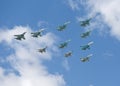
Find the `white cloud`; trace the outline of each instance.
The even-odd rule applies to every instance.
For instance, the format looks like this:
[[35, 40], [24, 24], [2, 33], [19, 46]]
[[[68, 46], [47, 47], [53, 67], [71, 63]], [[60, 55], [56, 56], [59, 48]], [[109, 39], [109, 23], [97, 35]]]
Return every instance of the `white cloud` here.
[[39, 21], [37, 25], [39, 27], [44, 27], [48, 25], [48, 22], [46, 21]]
[[113, 57], [113, 54], [108, 52], [107, 52], [102, 55], [109, 57]]
[[113, 57], [115, 55], [110, 51], [104, 51], [103, 55], [102, 56], [106, 59], [108, 60], [109, 59]]
[[78, 0], [74, 1], [75, 0], [68, 0], [68, 3], [72, 9], [73, 10], [79, 10], [79, 5], [78, 2], [77, 4]]
[[87, 0], [66, 0], [68, 5], [70, 6], [72, 10], [78, 10], [76, 11], [81, 10], [82, 5], [85, 5]]
[[97, 14], [95, 13], [100, 13], [101, 19], [106, 24], [110, 27], [110, 31], [111, 35], [119, 39], [120, 41], [120, 33], [119, 35], [120, 31], [120, 23], [119, 25], [120, 21], [120, 15], [119, 17], [120, 13], [120, 8], [119, 10], [120, 4], [119, 6], [120, 0], [89, 0], [88, 4], [91, 10], [91, 13]]
[[88, 85], [91, 86], [95, 86], [92, 84]]
[[62, 66], [68, 71], [70, 70], [70, 68], [69, 64], [67, 60], [65, 60], [62, 62]]
[[[120, 7], [119, 2], [120, 4], [120, 0], [66, 0], [70, 2], [68, 3], [71, 8], [74, 9], [78, 9], [77, 11], [81, 11], [78, 8], [80, 8], [82, 4], [83, 7], [84, 5], [84, 10], [86, 11], [86, 15], [84, 17], [88, 16], [89, 17], [93, 16], [95, 19], [96, 20], [94, 24], [93, 22], [94, 25], [95, 23], [94, 28], [98, 27], [97, 28], [99, 27], [99, 30], [106, 33], [110, 33], [111, 35], [112, 36], [113, 36], [120, 40], [120, 15], [119, 17], [120, 13], [120, 9], [119, 9]], [[107, 28], [105, 27], [104, 26], [105, 23], [108, 27]], [[100, 14], [98, 15], [97, 16], [96, 18], [96, 13], [97, 14]], [[109, 26], [109, 30], [108, 28]]]
[[[8, 44], [6, 45], [8, 46], [14, 50], [15, 51], [8, 56], [7, 57], [6, 61], [8, 61], [12, 67], [12, 68], [18, 72], [19, 72], [19, 75], [18, 75], [13, 71], [12, 71], [7, 74], [4, 73], [8, 70], [7, 69], [0, 67], [0, 86], [65, 86], [65, 82], [63, 76], [59, 74], [52, 74], [47, 70], [46, 66], [41, 63], [45, 60], [51, 60], [53, 55], [52, 52], [55, 52], [56, 47], [54, 45], [57, 39], [57, 37], [52, 33], [48, 33], [42, 37], [38, 38], [32, 38], [30, 32], [32, 31], [30, 27], [17, 26], [12, 29], [10, 29], [0, 30], [0, 42]], [[16, 40], [13, 35], [22, 33], [24, 32], [28, 32], [25, 35], [26, 40], [20, 41]], [[38, 52], [37, 51], [38, 48], [41, 48], [47, 45], [49, 49], [47, 51], [45, 54], [41, 54]]]

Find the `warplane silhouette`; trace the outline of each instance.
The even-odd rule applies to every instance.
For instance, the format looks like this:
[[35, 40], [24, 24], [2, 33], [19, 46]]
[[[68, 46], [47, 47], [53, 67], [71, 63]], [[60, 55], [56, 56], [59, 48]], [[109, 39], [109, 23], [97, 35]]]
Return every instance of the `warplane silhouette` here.
[[68, 43], [72, 40], [68, 40], [64, 42], [59, 45], [59, 48], [62, 48], [67, 47]]
[[91, 24], [90, 23], [90, 22], [92, 18], [90, 18], [83, 21], [80, 21], [80, 25], [83, 27], [85, 27]]
[[62, 25], [58, 26], [57, 30], [60, 31], [61, 31], [65, 30], [67, 26], [70, 22], [69, 20], [68, 22], [66, 22]]
[[64, 54], [65, 57], [69, 57], [72, 56], [72, 51], [70, 51]]
[[24, 32], [24, 33], [16, 35], [13, 35], [17, 38], [14, 39], [19, 40], [20, 40], [24, 39], [25, 40], [24, 34], [25, 36], [26, 32]]
[[80, 46], [82, 50], [86, 50], [91, 48], [89, 47], [95, 42], [92, 41], [87, 44], [82, 46]]
[[32, 34], [32, 37], [36, 37], [40, 36], [41, 38], [42, 34], [42, 31], [43, 33], [44, 29], [40, 29], [38, 32], [34, 32], [30, 33]]
[[85, 62], [89, 61], [90, 57], [94, 55], [93, 54], [89, 54], [88, 56], [81, 58], [80, 57], [81, 62]]
[[46, 47], [38, 49], [38, 53], [39, 52], [41, 53], [46, 52], [47, 46]]

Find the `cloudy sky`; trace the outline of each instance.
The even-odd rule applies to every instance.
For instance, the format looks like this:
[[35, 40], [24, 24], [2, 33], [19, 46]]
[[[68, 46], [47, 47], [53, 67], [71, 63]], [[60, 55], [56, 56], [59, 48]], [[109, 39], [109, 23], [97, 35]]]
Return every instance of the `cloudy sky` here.
[[[120, 46], [120, 15], [120, 11], [119, 0], [8, 0], [1, 0], [0, 3], [0, 86], [119, 86], [120, 84], [119, 79], [120, 81], [120, 67], [119, 69], [120, 61], [120, 52], [119, 54]], [[37, 31], [42, 28], [46, 29], [42, 37], [36, 38], [31, 37], [31, 32]], [[90, 26], [84, 28], [80, 26], [79, 21], [86, 19], [92, 17]], [[90, 41], [94, 41], [94, 44], [92, 45], [90, 50], [84, 51], [80, 50], [80, 46], [85, 44]], [[57, 31], [56, 28], [60, 25], [67, 21], [71, 21], [67, 28], [62, 32]], [[80, 38], [80, 34], [89, 29], [93, 30], [89, 38], [84, 39]], [[14, 35], [24, 33], [22, 32], [27, 32], [25, 35], [26, 40], [20, 41], [14, 39]], [[59, 49], [58, 46], [61, 43], [69, 39], [72, 39], [68, 46], [64, 49]], [[80, 58], [88, 55], [89, 54], [93, 54], [89, 62], [83, 63], [80, 60]], [[41, 54], [36, 50], [43, 47], [48, 46], [47, 52], [42, 54]], [[68, 51], [73, 51], [73, 55], [69, 58], [64, 58], [64, 53]]]

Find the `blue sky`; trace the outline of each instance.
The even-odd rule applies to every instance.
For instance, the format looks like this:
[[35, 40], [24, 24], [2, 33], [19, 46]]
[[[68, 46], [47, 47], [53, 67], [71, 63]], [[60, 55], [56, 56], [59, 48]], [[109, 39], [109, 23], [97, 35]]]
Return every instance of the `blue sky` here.
[[[33, 86], [34, 84], [39, 85], [35, 83], [38, 78], [36, 73], [38, 66], [41, 72], [39, 76], [45, 77], [45, 81], [42, 85], [47, 86], [47, 81], [50, 86], [78, 86], [76, 85], [83, 86], [119, 86], [120, 84], [119, 79], [120, 81], [120, 71], [119, 64], [120, 56], [119, 51], [120, 47], [119, 42], [120, 44], [120, 35], [117, 33], [120, 32], [118, 23], [120, 22], [118, 17], [120, 10], [116, 9], [118, 5], [119, 0], [111, 1], [113, 0], [107, 1], [103, 1], [97, 0], [95, 3], [94, 0], [91, 0], [85, 4], [79, 2], [83, 0], [79, 0], [40, 0], [10, 0], [12, 1], [4, 0], [0, 0], [0, 31], [1, 35], [0, 40], [0, 57], [1, 61], [0, 66], [0, 81], [3, 86], [7, 86], [11, 84], [11, 86], [17, 85], [22, 86]], [[30, 32], [39, 30], [39, 28], [47, 28], [44, 34], [45, 36], [39, 40], [35, 39], [31, 39], [27, 34], [28, 40], [19, 42], [13, 39], [12, 35], [21, 32], [26, 31]], [[49, 45], [50, 48], [48, 53], [44, 55], [40, 55], [36, 52], [31, 51], [39, 46], [41, 47], [44, 43]], [[97, 14], [98, 14], [91, 22], [91, 25], [86, 28], [81, 27], [78, 20], [88, 18]], [[67, 21], [71, 21], [67, 28], [63, 32], [59, 32], [55, 29], [60, 25]], [[61, 50], [56, 47], [60, 44], [59, 43], [63, 42], [68, 39], [72, 39], [67, 48]], [[92, 29], [92, 32], [89, 38], [84, 39], [80, 38], [80, 34], [84, 32], [87, 29]], [[94, 44], [92, 45], [90, 50], [82, 51], [80, 48], [80, 46], [88, 43], [90, 41], [94, 41]], [[93, 55], [89, 62], [83, 63], [80, 60], [80, 58], [92, 53]], [[15, 71], [20, 72], [21, 76], [15, 83], [10, 83], [9, 81], [12, 81], [14, 77], [18, 76], [18, 73], [10, 77], [9, 74], [17, 72]], [[20, 69], [17, 65], [10, 63], [12, 62], [11, 58], [17, 58], [18, 62], [22, 68], [25, 65], [26, 70]], [[69, 58], [64, 58], [64, 53], [68, 51], [73, 49], [73, 55]], [[1, 73], [1, 70], [7, 71], [9, 75], [2, 76], [5, 75]], [[26, 76], [26, 71], [32, 71], [35, 70], [35, 72], [31, 73]], [[33, 62], [33, 69], [29, 67], [30, 65], [26, 63]], [[30, 58], [29, 55], [24, 53], [24, 51], [27, 53], [33, 52], [35, 54], [31, 54]], [[34, 57], [40, 58], [40, 62], [37, 63], [37, 59]], [[23, 80], [22, 84], [16, 84], [17, 82], [20, 83], [22, 82], [18, 80]], [[113, 15], [110, 10], [115, 10]], [[43, 75], [47, 72], [47, 78]], [[96, 6], [100, 3], [100, 8]], [[106, 6], [106, 9], [102, 9], [102, 7]], [[7, 76], [9, 76], [11, 80], [8, 80]], [[32, 78], [36, 80], [35, 81], [30, 79], [27, 78]], [[108, 7], [104, 4], [109, 3]], [[2, 83], [1, 79], [5, 80]], [[20, 56], [19, 53], [23, 53]], [[53, 77], [49, 77], [51, 74]], [[30, 80], [32, 84], [29, 83]], [[38, 81], [40, 86], [39, 79]], [[42, 79], [40, 78], [40, 80], [44, 80]], [[35, 40], [35, 42], [32, 41]], [[22, 65], [20, 63], [24, 64]], [[40, 63], [40, 65], [37, 64]], [[9, 37], [10, 34], [10, 39]]]

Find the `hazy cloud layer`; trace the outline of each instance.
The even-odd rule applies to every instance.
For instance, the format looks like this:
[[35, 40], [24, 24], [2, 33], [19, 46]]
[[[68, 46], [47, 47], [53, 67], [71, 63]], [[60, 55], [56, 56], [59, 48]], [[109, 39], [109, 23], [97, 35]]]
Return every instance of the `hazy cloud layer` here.
[[64, 60], [62, 63], [62, 65], [68, 72], [70, 69], [70, 68], [68, 60]]
[[92, 11], [90, 12], [95, 13], [100, 13], [100, 15], [103, 21], [109, 26], [111, 35], [114, 36], [120, 40], [120, 33], [119, 35], [120, 31], [120, 15], [119, 17], [120, 13], [120, 8], [119, 10], [120, 4], [119, 6], [120, 0], [90, 0], [88, 3], [88, 4], [90, 7]]
[[[47, 70], [46, 66], [41, 63], [45, 60], [51, 60], [53, 56], [52, 52], [56, 52], [57, 48], [54, 45], [57, 38], [54, 34], [49, 32], [42, 37], [38, 38], [32, 38], [30, 33], [32, 32], [31, 28], [29, 27], [17, 26], [12, 29], [4, 29], [0, 30], [0, 43], [6, 43], [6, 45], [12, 49], [13, 49], [13, 51], [10, 55], [6, 57], [5, 61], [10, 63], [10, 64], [13, 69], [6, 74], [7, 69], [0, 67], [0, 86], [65, 86], [65, 82], [62, 75], [58, 74], [52, 74]], [[13, 35], [18, 34], [20, 34], [24, 32], [28, 32], [25, 35], [26, 40], [21, 41], [15, 40]], [[49, 48], [45, 54], [41, 54], [38, 52], [37, 51], [38, 48], [42, 48], [43, 47], [47, 45]], [[20, 74], [17, 74], [13, 71], [15, 70]]]
[[[98, 23], [96, 27], [96, 24], [95, 25], [96, 28], [98, 25], [100, 29], [100, 31], [103, 30], [101, 31], [106, 31], [106, 29], [107, 28], [103, 28], [104, 23], [105, 24], [109, 27], [109, 31], [107, 30], [109, 33], [110, 31], [111, 36], [113, 36], [118, 39], [120, 40], [120, 33], [119, 35], [120, 31], [120, 15], [119, 17], [120, 13], [120, 8], [119, 10], [120, 4], [119, 6], [120, 0], [90, 0], [86, 1], [86, 0], [85, 1], [81, 0], [73, 0], [75, 1], [71, 0], [66, 0], [70, 2], [68, 3], [69, 5], [72, 9], [74, 8], [78, 9], [76, 8], [80, 8], [79, 2], [80, 3], [86, 8], [84, 9], [87, 9], [86, 15], [89, 16], [93, 16], [94, 18], [96, 14], [97, 15], [97, 16], [96, 18], [96, 22]], [[97, 14], [99, 14], [98, 16]], [[103, 23], [100, 23], [101, 22]], [[101, 26], [103, 27], [100, 27]]]

